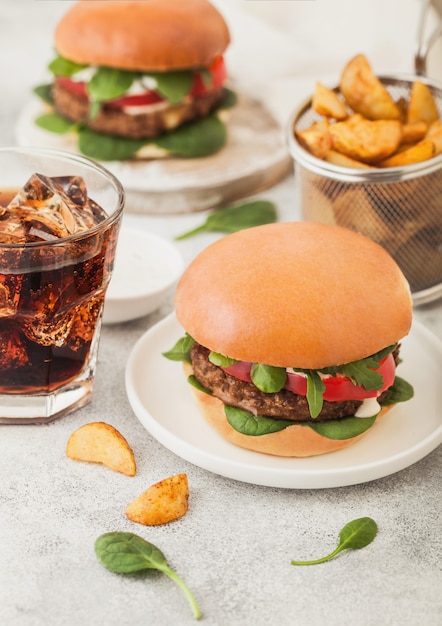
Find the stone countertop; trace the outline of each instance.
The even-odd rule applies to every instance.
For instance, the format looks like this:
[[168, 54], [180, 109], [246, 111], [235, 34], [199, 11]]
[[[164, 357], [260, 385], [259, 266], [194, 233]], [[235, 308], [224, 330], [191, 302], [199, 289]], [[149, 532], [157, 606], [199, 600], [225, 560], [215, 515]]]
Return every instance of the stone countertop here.
[[[193, 590], [203, 612], [202, 624], [209, 626], [263, 626], [269, 624], [308, 626], [397, 626], [439, 626], [442, 618], [441, 446], [414, 464], [397, 473], [357, 485], [325, 489], [284, 489], [254, 485], [218, 476], [185, 461], [157, 442], [136, 419], [126, 395], [124, 378], [127, 358], [140, 337], [173, 309], [169, 300], [155, 314], [127, 323], [103, 328], [96, 379], [91, 404], [75, 413], [44, 426], [4, 426], [0, 428], [0, 624], [7, 626], [145, 626], [191, 625], [195, 623], [185, 597], [170, 579], [155, 572], [128, 576], [111, 574], [98, 563], [92, 545], [102, 532], [113, 530], [133, 531], [155, 544], [165, 553], [169, 563]], [[48, 34], [64, 7], [62, 2], [3, 0], [0, 12], [2, 31], [0, 70], [4, 91], [0, 104], [0, 145], [14, 144], [13, 122], [21, 105], [26, 101], [33, 78], [25, 69], [32, 67], [36, 74], [49, 46], [42, 33]], [[73, 462], [65, 457], [66, 438], [80, 425], [95, 420], [107, 421], [119, 429], [133, 446], [139, 468], [132, 479], [98, 466]], [[181, 471], [188, 474], [191, 494], [189, 511], [184, 518], [165, 526], [149, 528], [128, 522], [124, 513], [127, 503], [153, 483]], [[349, 551], [322, 565], [299, 568], [290, 565], [290, 559], [319, 557], [334, 550], [340, 530], [348, 521], [365, 515], [376, 520], [379, 530], [374, 543], [360, 551]], [[171, 238], [201, 223], [204, 214], [154, 216], [127, 213], [124, 222]], [[291, 177], [260, 196], [275, 201], [282, 219], [297, 219], [295, 179]], [[442, 340], [442, 301], [415, 308], [415, 318], [433, 332], [435, 345]], [[217, 236], [205, 234], [177, 244], [187, 262]]]

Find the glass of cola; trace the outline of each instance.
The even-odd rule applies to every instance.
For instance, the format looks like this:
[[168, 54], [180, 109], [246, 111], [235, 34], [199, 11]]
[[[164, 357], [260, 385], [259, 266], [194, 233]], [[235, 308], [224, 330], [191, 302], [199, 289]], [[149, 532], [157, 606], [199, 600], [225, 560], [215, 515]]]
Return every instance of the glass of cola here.
[[100, 165], [82, 157], [58, 151], [33, 148], [0, 148], [0, 423], [42, 423], [50, 421], [86, 404], [91, 396], [96, 365], [105, 293], [111, 277], [125, 196], [122, 186], [112, 173]]

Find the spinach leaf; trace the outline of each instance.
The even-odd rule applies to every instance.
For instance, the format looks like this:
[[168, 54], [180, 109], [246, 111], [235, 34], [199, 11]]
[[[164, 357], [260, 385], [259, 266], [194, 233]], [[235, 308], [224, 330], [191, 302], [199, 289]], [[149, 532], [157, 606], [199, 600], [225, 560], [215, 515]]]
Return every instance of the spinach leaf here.
[[212, 395], [211, 391], [207, 389], [198, 381], [194, 375], [190, 375], [187, 379], [187, 382], [195, 388], [202, 392], [207, 394], [208, 395]]
[[136, 72], [124, 71], [118, 69], [106, 67], [99, 67], [92, 77], [87, 86], [87, 91], [92, 102], [101, 102], [111, 100], [123, 96], [127, 92], [138, 75]]
[[184, 158], [198, 158], [210, 155], [218, 151], [225, 145], [227, 138], [227, 133], [226, 128], [222, 121], [214, 113], [205, 118], [189, 122], [179, 127], [173, 131], [152, 139], [151, 143], [167, 151], [172, 155], [178, 156]]
[[191, 362], [190, 355], [190, 350], [192, 346], [195, 342], [193, 338], [187, 333], [186, 333], [184, 337], [181, 337], [169, 351], [163, 352], [163, 356], [173, 361], [178, 361]]
[[43, 101], [51, 105], [53, 104], [53, 100], [51, 91], [52, 87], [52, 84], [43, 84], [37, 86], [33, 88], [33, 93], [39, 97]]
[[236, 363], [238, 361], [236, 360], [225, 356], [219, 353], [213, 352], [213, 351], [209, 353], [209, 361], [213, 364], [220, 367], [228, 367]]
[[58, 56], [48, 65], [48, 69], [56, 76], [64, 76], [69, 77], [80, 71], [84, 69], [89, 66], [86, 64], [82, 64], [76, 63], [65, 58], [60, 56]]
[[135, 155], [137, 151], [141, 149], [146, 142], [145, 140], [138, 140], [114, 136], [95, 132], [88, 128], [80, 128], [78, 135], [78, 142], [79, 148], [82, 154], [96, 160], [101, 161], [124, 160], [129, 159]]
[[255, 386], [261, 391], [268, 393], [274, 393], [279, 391], [283, 388], [286, 381], [287, 375], [285, 368], [277, 367], [254, 363], [251, 368], [251, 378]]
[[65, 134], [76, 131], [78, 128], [78, 124], [72, 122], [61, 116], [56, 113], [47, 113], [39, 116], [34, 120], [37, 126], [43, 129], [54, 133], [61, 134]]
[[322, 410], [323, 402], [323, 394], [326, 387], [317, 371], [313, 370], [306, 370], [307, 378], [307, 392], [306, 396], [312, 418], [316, 418]]
[[156, 82], [155, 91], [159, 92], [164, 98], [173, 104], [179, 104], [190, 91], [193, 83], [194, 71], [185, 70], [183, 71], [155, 72], [150, 72], [146, 75], [153, 78]]
[[382, 401], [382, 406], [387, 406], [393, 404], [410, 400], [414, 394], [414, 390], [411, 384], [407, 382], [407, 381], [400, 377], [396, 376], [393, 385], [388, 389], [384, 398]]
[[201, 618], [201, 612], [193, 595], [182, 579], [168, 566], [165, 555], [155, 546], [137, 535], [127, 532], [107, 532], [98, 537], [95, 543], [95, 552], [98, 559], [106, 568], [115, 573], [127, 574], [150, 569], [157, 570], [165, 574], [175, 582], [183, 591], [192, 609], [195, 619]]
[[272, 202], [264, 200], [256, 200], [218, 209], [207, 217], [206, 221], [202, 225], [174, 238], [177, 240], [181, 240], [199, 233], [207, 231], [211, 231], [231, 233], [247, 228], [275, 222], [277, 218], [277, 213], [275, 205]]
[[355, 437], [365, 432], [372, 427], [376, 420], [376, 415], [366, 418], [362, 418], [351, 416], [339, 419], [322, 421], [320, 422], [309, 422], [308, 426], [313, 430], [319, 434], [330, 439], [337, 440], [343, 440]]
[[227, 420], [232, 427], [239, 433], [250, 436], [258, 436], [272, 433], [280, 431], [293, 424], [293, 422], [258, 416], [256, 416], [242, 409], [233, 406], [225, 405], [224, 408]]
[[232, 108], [237, 105], [238, 99], [237, 94], [229, 88], [223, 87], [222, 92], [223, 90], [223, 98], [221, 102], [217, 108], [219, 110]]
[[377, 533], [377, 525], [375, 521], [367, 516], [353, 520], [344, 526], [339, 535], [339, 542], [337, 548], [328, 555], [318, 559], [302, 561], [294, 560], [290, 561], [292, 565], [311, 565], [325, 562], [331, 559], [344, 550], [355, 550], [363, 548], [370, 544], [374, 539]]

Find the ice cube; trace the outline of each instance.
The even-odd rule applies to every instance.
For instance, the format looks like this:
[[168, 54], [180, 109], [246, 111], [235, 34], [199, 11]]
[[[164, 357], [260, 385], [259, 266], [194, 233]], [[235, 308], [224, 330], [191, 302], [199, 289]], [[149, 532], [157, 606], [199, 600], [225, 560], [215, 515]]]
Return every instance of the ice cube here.
[[4, 243], [23, 243], [58, 239], [86, 231], [105, 219], [105, 213], [95, 202], [88, 198], [87, 191], [84, 180], [77, 176], [49, 177], [37, 173], [32, 175], [24, 186], [0, 213], [0, 241]]
[[26, 365], [29, 363], [29, 358], [25, 347], [19, 333], [18, 329], [11, 325], [3, 324], [0, 330], [0, 370], [8, 370], [12, 367], [18, 367]]

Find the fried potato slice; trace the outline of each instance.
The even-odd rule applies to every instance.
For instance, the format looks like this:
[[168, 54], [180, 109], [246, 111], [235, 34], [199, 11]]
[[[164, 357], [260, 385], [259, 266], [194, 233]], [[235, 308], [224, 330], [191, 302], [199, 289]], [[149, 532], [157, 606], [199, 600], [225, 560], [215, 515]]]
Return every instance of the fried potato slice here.
[[432, 141], [428, 139], [425, 139], [404, 150], [399, 151], [397, 154], [394, 154], [378, 163], [378, 167], [396, 167], [408, 165], [426, 160], [434, 156], [435, 154], [435, 147]]
[[359, 54], [350, 60], [344, 68], [340, 80], [340, 90], [349, 106], [356, 112], [371, 120], [386, 119], [400, 119], [401, 115], [400, 107], [395, 103], [391, 95], [379, 79], [373, 72], [370, 64], [364, 54]]
[[73, 460], [101, 464], [112, 470], [125, 474], [129, 476], [134, 476], [136, 472], [136, 464], [133, 451], [127, 441], [119, 431], [108, 423], [102, 422], [92, 422], [82, 426], [71, 434], [68, 440], [66, 448], [66, 455]]
[[402, 124], [402, 135], [401, 144], [411, 144], [416, 143], [424, 138], [427, 133], [427, 124], [422, 121], [417, 121], [413, 122]]
[[348, 116], [348, 112], [345, 105], [339, 97], [337, 93], [331, 89], [325, 86], [321, 82], [317, 82], [314, 94], [312, 100], [312, 108], [320, 115], [340, 120], [346, 119]]
[[429, 126], [439, 118], [438, 111], [434, 97], [429, 87], [425, 84], [419, 81], [414, 81], [412, 85], [409, 101], [407, 119], [408, 123], [417, 122], [419, 121], [424, 122]]
[[188, 509], [189, 489], [187, 476], [184, 472], [164, 479], [157, 483], [152, 485], [128, 505], [126, 509], [126, 515], [129, 520], [141, 524], [150, 526], [157, 525], [161, 525], [175, 520], [185, 515]]
[[435, 154], [440, 154], [442, 151], [442, 120], [438, 120], [433, 122], [429, 128], [425, 137], [426, 139], [430, 139], [433, 143], [435, 147]]
[[401, 123], [397, 120], [367, 120], [359, 114], [355, 114], [346, 120], [330, 125], [329, 131], [332, 137], [333, 149], [348, 156], [353, 159], [371, 164], [375, 163], [389, 156], [396, 151], [401, 141], [402, 136]]
[[330, 163], [336, 165], [343, 167], [356, 168], [372, 169], [372, 166], [362, 162], [354, 159], [348, 156], [330, 149], [325, 156], [325, 160]]
[[312, 154], [318, 158], [323, 159], [328, 151], [332, 146], [332, 140], [329, 131], [329, 123], [327, 119], [326, 119], [313, 123], [311, 126], [304, 130], [299, 131], [295, 131], [295, 136], [301, 145]]

